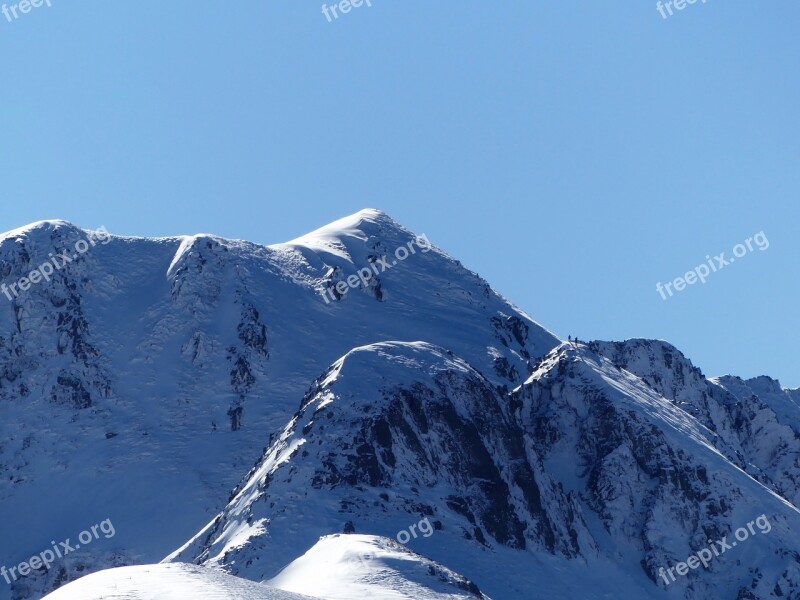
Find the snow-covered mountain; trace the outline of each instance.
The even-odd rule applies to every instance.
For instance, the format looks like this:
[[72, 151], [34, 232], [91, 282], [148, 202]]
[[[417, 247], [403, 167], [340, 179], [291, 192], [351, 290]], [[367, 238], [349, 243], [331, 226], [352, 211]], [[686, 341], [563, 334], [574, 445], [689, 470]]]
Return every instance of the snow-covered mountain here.
[[[530, 363], [558, 343], [555, 337], [493, 291], [485, 281], [378, 211], [367, 209], [289, 243], [266, 247], [204, 235], [157, 239], [99, 236], [59, 220], [38, 223], [0, 235], [0, 275], [8, 287], [57, 256], [53, 275], [22, 292], [19, 285], [0, 298], [0, 501], [4, 514], [14, 515], [14, 525], [0, 534], [0, 565], [13, 565], [107, 518], [115, 524], [116, 535], [81, 548], [59, 566], [14, 581], [15, 597], [25, 597], [101, 566], [158, 562], [224, 507], [232, 490], [295, 411], [310, 383], [330, 364], [354, 347], [389, 340], [427, 340], [458, 353], [498, 386], [513, 387], [530, 369]], [[8, 597], [10, 587], [1, 586], [0, 598]]]
[[[93, 570], [130, 565], [165, 564], [113, 569], [77, 580], [49, 598], [170, 598], [190, 589], [188, 597], [275, 598], [290, 592], [317, 598], [548, 598], [563, 599], [638, 598], [735, 599], [800, 598], [800, 469], [800, 391], [784, 390], [772, 379], [707, 378], [675, 348], [661, 341], [563, 343], [447, 254], [375, 210], [365, 210], [288, 243], [263, 246], [206, 235], [153, 239], [95, 235], [61, 221], [41, 222], [0, 236], [0, 276], [8, 286], [63, 252], [75, 257], [50, 277], [0, 303], [0, 502], [5, 516], [0, 543], [0, 565], [12, 566], [108, 518], [116, 531], [7, 586], [0, 579], [0, 598], [33, 598]], [[744, 527], [747, 538], [722, 552], [716, 542], [733, 539]], [[679, 567], [694, 553], [705, 559], [700, 567]]]
[[[407, 543], [413, 550], [460, 570], [465, 566], [489, 573], [497, 559], [491, 546], [551, 553], [572, 559], [580, 552], [580, 543], [592, 545], [573, 498], [563, 493], [528, 453], [522, 432], [512, 417], [508, 398], [463, 360], [443, 349], [423, 342], [405, 343], [391, 342], [357, 348], [335, 363], [312, 387], [301, 408], [233, 498], [226, 510], [172, 558], [226, 568], [235, 574], [259, 581], [274, 578], [282, 556], [298, 556], [320, 537], [332, 531], [367, 533], [394, 538], [426, 518], [433, 528], [427, 536], [417, 532]], [[527, 571], [505, 573], [501, 597], [521, 597], [532, 581]]]

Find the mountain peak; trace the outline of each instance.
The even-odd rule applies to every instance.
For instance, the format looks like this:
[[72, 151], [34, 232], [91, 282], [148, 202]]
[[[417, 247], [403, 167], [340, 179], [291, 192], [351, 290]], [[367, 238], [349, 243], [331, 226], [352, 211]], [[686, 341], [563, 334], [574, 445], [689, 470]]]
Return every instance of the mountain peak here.
[[377, 209], [365, 208], [353, 214], [336, 220], [326, 225], [287, 242], [288, 245], [314, 246], [325, 246], [334, 243], [342, 243], [349, 238], [354, 238], [365, 241], [371, 238], [377, 238], [388, 240], [398, 237], [407, 237], [411, 232], [395, 221], [384, 212]]
[[50, 236], [54, 233], [69, 232], [73, 232], [77, 233], [82, 232], [82, 229], [68, 221], [60, 219], [50, 219], [34, 222], [29, 224], [0, 234], [0, 244], [8, 239], [23, 237], [36, 237], [46, 235]]
[[784, 391], [779, 380], [778, 380], [766, 375], [762, 375], [745, 380], [745, 383], [754, 389], [772, 393], [780, 393]]

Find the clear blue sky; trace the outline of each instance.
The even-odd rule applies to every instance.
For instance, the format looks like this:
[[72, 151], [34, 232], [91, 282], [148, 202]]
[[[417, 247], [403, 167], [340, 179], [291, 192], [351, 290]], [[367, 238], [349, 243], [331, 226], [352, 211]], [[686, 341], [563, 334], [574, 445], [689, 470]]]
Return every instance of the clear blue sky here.
[[[45, 218], [64, 218], [86, 228], [104, 225], [114, 234], [157, 235], [206, 232], [264, 243], [283, 241], [364, 207], [378, 207], [448, 251], [557, 334], [592, 338], [660, 337], [674, 343], [708, 374], [773, 375], [785, 385], [800, 386], [799, 326], [800, 265], [800, 5], [793, 1], [707, 0], [663, 20], [653, 2], [377, 0], [328, 23], [317, 0], [81, 2], [54, 0], [10, 23], [0, 14], [0, 107], [0, 231]], [[771, 244], [665, 301], [656, 292], [655, 283], [669, 281], [762, 230]]]

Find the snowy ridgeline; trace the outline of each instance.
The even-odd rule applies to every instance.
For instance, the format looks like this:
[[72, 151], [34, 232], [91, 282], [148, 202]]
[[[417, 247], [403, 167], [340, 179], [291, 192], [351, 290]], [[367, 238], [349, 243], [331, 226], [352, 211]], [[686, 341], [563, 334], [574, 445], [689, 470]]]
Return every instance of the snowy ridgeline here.
[[[290, 242], [267, 247], [205, 235], [158, 239], [98, 237], [64, 222], [43, 222], [0, 236], [0, 274], [7, 285], [40, 268], [49, 257], [82, 248], [71, 261], [0, 303], [0, 501], [6, 519], [0, 539], [0, 565], [14, 566], [103, 519], [113, 521], [115, 532], [0, 588], [0, 599], [47, 598], [483, 598], [642, 598], [733, 599], [800, 598], [800, 520], [796, 506], [800, 499], [800, 395], [765, 377], [745, 381], [731, 376], [708, 380], [677, 349], [661, 341], [562, 343], [462, 265], [378, 211], [366, 210]], [[750, 524], [748, 538], [696, 566], [724, 537], [729, 541]]]

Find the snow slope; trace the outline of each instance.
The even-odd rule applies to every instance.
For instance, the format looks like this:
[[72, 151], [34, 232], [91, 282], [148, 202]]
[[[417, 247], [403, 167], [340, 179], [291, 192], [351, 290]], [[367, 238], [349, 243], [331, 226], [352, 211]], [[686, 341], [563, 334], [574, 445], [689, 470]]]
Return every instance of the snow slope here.
[[290, 564], [273, 580], [263, 585], [229, 575], [217, 569], [177, 563], [115, 568], [84, 577], [46, 596], [46, 600], [184, 600], [188, 598], [200, 600], [490, 600], [472, 583], [442, 566], [416, 555], [392, 540], [364, 535], [334, 535], [322, 539], [305, 554]]
[[192, 565], [173, 564], [159, 565], [130, 566], [106, 570], [80, 579], [46, 596], [47, 600], [185, 600], [189, 598], [196, 600], [313, 600], [309, 597], [287, 592], [231, 576], [216, 570], [203, 568]]
[[379, 537], [353, 534], [326, 536], [307, 552], [290, 564], [268, 583], [276, 588], [293, 591], [331, 600], [488, 600], [473, 583], [444, 567], [413, 553], [395, 541]]

